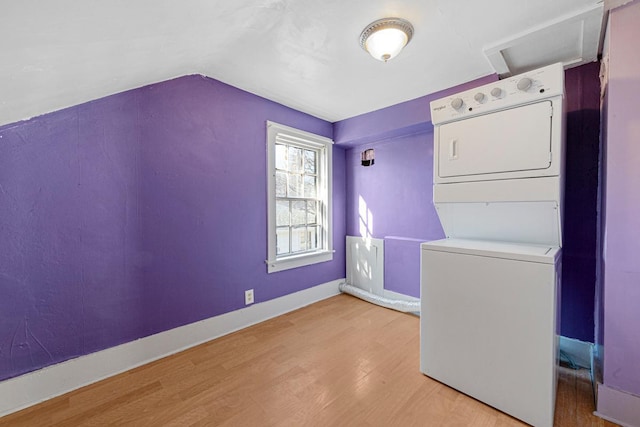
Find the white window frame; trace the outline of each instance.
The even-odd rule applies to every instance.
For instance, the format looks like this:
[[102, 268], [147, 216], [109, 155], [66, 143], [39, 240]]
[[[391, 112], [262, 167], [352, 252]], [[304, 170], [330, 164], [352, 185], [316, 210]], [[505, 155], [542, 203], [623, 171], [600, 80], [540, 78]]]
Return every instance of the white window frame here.
[[[266, 262], [268, 273], [276, 272], [333, 260], [332, 234], [332, 149], [333, 141], [328, 138], [269, 121], [267, 121], [267, 199], [268, 253]], [[320, 151], [320, 155], [317, 160], [318, 178], [318, 188], [322, 201], [321, 205], [322, 231], [320, 238], [320, 250], [278, 257], [276, 253], [276, 204], [275, 181], [276, 177], [275, 158], [275, 147], [278, 134], [290, 141], [294, 141], [302, 147], [310, 147]]]

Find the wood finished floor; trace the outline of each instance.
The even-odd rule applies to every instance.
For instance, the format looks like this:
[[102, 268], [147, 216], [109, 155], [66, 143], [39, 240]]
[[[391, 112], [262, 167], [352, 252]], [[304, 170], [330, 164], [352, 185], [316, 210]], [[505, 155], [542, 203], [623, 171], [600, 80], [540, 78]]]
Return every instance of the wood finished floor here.
[[[91, 385], [0, 419], [0, 425], [21, 426], [137, 425], [146, 426], [476, 426], [488, 427], [525, 426], [518, 421], [419, 373], [419, 318], [372, 305], [347, 295], [340, 295]], [[555, 426], [615, 426], [593, 415], [593, 398], [588, 372], [563, 369], [560, 376]]]

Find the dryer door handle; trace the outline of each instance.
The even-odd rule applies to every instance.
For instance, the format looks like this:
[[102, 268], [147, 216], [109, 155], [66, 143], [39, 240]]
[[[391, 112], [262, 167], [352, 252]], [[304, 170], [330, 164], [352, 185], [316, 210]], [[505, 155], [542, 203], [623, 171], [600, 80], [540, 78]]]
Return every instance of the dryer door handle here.
[[454, 160], [458, 159], [458, 142], [456, 139], [452, 139], [451, 141], [450, 139], [449, 150], [449, 160]]

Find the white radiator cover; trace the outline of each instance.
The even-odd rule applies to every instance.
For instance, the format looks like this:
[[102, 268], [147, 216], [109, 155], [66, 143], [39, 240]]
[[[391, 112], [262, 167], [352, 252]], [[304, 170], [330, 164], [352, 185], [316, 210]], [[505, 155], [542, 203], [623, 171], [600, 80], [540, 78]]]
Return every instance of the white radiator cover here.
[[346, 236], [347, 254], [347, 258], [346, 262], [347, 270], [347, 283], [357, 287], [378, 296], [383, 296], [384, 292], [384, 240], [382, 239]]
[[346, 236], [346, 282], [373, 295], [393, 300], [406, 301], [419, 301], [419, 299], [411, 296], [385, 289], [384, 256], [384, 239], [372, 238], [367, 238], [355, 236]]

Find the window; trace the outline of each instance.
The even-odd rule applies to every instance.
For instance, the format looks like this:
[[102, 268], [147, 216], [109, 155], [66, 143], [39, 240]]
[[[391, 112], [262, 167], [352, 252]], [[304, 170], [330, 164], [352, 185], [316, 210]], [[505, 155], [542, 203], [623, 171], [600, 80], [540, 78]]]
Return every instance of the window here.
[[268, 224], [268, 273], [275, 272], [331, 260], [333, 256], [331, 232], [331, 179], [332, 143], [330, 139], [271, 122], [267, 122], [267, 142]]

